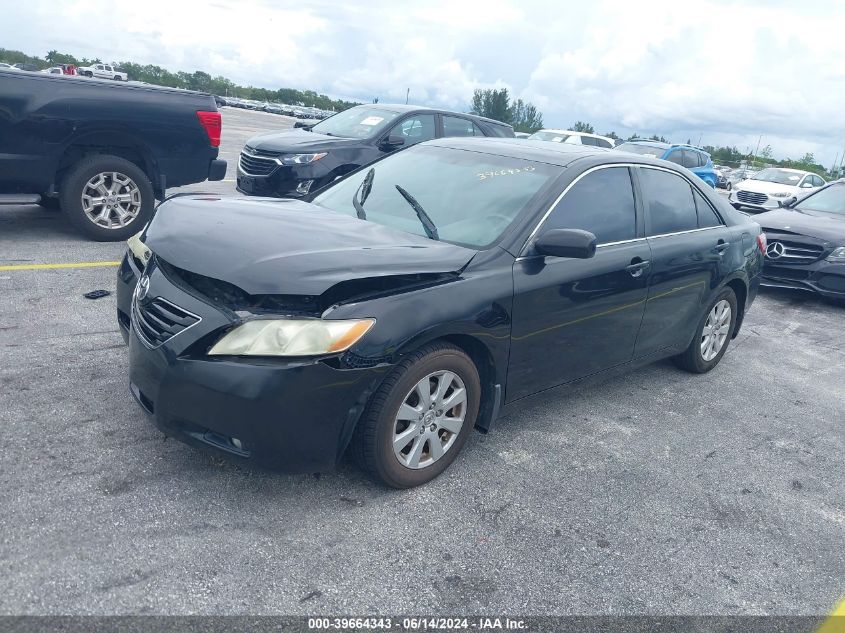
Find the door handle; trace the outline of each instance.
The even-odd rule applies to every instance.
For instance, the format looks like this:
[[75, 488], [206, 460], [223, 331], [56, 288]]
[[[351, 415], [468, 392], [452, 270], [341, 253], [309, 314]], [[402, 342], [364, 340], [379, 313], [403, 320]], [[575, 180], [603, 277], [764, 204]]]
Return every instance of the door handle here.
[[729, 242], [720, 241], [715, 247], [714, 249], [717, 254], [722, 255], [730, 246]]
[[644, 271], [649, 268], [650, 264], [649, 260], [633, 261], [626, 269], [632, 277], [636, 278], [641, 277]]

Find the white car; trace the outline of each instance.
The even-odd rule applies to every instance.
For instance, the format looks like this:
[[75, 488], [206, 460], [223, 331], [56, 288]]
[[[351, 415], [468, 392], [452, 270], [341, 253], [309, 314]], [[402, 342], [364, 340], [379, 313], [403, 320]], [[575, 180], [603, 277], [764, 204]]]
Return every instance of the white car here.
[[819, 176], [810, 172], [800, 170], [783, 168], [767, 168], [758, 172], [749, 178], [734, 184], [728, 199], [735, 208], [747, 207], [760, 211], [767, 211], [779, 208], [781, 203], [794, 196], [802, 196], [824, 185], [826, 181]]
[[530, 135], [527, 140], [538, 140], [571, 144], [576, 144], [606, 148], [610, 149], [615, 146], [613, 139], [599, 135], [568, 130], [548, 129], [542, 129]]
[[107, 64], [96, 64], [86, 67], [81, 67], [77, 69], [77, 74], [83, 76], [117, 80], [120, 81], [128, 81], [128, 75], [124, 72], [117, 70], [113, 65]]

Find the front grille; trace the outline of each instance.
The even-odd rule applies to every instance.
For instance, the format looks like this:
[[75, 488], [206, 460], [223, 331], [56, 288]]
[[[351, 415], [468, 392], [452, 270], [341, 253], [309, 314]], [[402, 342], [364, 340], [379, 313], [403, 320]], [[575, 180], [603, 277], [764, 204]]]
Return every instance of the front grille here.
[[804, 264], [811, 263], [818, 260], [821, 256], [824, 250], [824, 246], [777, 239], [769, 241], [766, 252], [766, 257], [769, 261], [787, 264]]
[[240, 154], [239, 161], [240, 170], [247, 175], [256, 176], [268, 176], [274, 172], [279, 166], [273, 157], [265, 156], [259, 156], [252, 153], [246, 153], [245, 151]]
[[176, 335], [201, 321], [199, 317], [159, 297], [143, 303], [133, 299], [132, 309], [133, 323], [140, 338], [151, 347], [157, 347]]
[[739, 190], [736, 195], [739, 201], [750, 204], [761, 205], [767, 201], [768, 197], [766, 194]]

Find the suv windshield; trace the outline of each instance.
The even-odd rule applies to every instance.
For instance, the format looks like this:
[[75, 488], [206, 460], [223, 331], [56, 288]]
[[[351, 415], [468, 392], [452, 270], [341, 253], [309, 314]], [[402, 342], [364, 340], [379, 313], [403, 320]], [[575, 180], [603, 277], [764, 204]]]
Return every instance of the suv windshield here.
[[537, 140], [559, 142], [565, 142], [570, 135], [565, 133], [550, 131], [539, 131], [532, 134], [527, 138], [530, 140]]
[[634, 143], [626, 143], [628, 142], [615, 146], [614, 149], [642, 155], [649, 156], [656, 158], [660, 158], [665, 153], [666, 148], [651, 145]]
[[425, 237], [426, 231], [407, 198], [397, 189], [397, 184], [417, 201], [436, 228], [439, 240], [478, 249], [486, 248], [496, 242], [513, 221], [549, 181], [561, 173], [562, 167], [517, 158], [505, 157], [465, 150], [419, 145], [393, 155], [337, 183], [315, 197], [313, 202], [328, 209], [349, 215], [356, 215], [353, 198], [370, 170], [374, 168], [371, 188], [364, 203], [366, 220]]
[[795, 208], [802, 210], [816, 211], [841, 215], [845, 216], [845, 184], [835, 184], [809, 196], [798, 203]]
[[749, 178], [760, 181], [769, 182], [785, 185], [797, 186], [804, 174], [777, 169], [772, 168], [764, 169]]
[[401, 113], [375, 107], [362, 106], [348, 109], [322, 121], [313, 127], [312, 131], [333, 136], [351, 138], [369, 138], [379, 133]]

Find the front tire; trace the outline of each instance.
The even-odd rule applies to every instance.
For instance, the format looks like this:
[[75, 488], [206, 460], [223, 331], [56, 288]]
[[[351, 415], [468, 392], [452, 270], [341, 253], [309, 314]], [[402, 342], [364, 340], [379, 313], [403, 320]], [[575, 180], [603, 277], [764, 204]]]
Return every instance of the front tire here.
[[102, 154], [87, 157], [72, 167], [63, 180], [60, 189], [61, 206], [71, 223], [85, 235], [97, 241], [124, 241], [142, 229], [153, 213], [154, 205], [154, 196], [152, 184], [144, 172], [134, 163], [117, 156]]
[[732, 184], [729, 182], [727, 182], [725, 186], [726, 191], [730, 192], [732, 188]]
[[711, 302], [698, 323], [695, 336], [689, 346], [684, 352], [673, 359], [677, 366], [692, 373], [706, 373], [717, 365], [726, 352], [736, 325], [737, 313], [737, 302], [735, 292], [729, 287], [724, 287]]
[[475, 364], [462, 350], [449, 344], [442, 343], [430, 345], [410, 354], [391, 372], [371, 398], [356, 428], [352, 441], [352, 449], [356, 460], [363, 469], [387, 485], [396, 488], [408, 488], [421, 485], [437, 477], [454, 461], [472, 431], [478, 414], [481, 391], [479, 375]]

